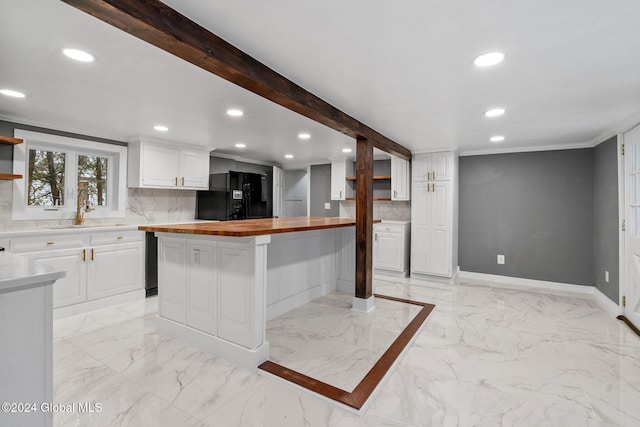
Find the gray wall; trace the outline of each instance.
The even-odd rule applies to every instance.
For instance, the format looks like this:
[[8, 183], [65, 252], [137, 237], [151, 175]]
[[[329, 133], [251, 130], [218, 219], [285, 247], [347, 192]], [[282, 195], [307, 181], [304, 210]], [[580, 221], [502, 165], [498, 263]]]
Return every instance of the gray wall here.
[[[618, 194], [617, 138], [614, 137], [596, 146], [594, 156], [594, 177], [595, 181], [594, 196], [594, 236], [595, 240], [594, 265], [594, 274], [595, 284], [597, 288], [615, 302], [618, 303], [619, 293], [619, 263]], [[605, 280], [605, 271], [609, 271], [609, 284]]]
[[[460, 157], [459, 230], [459, 262], [461, 270], [475, 272], [573, 284], [593, 285], [594, 233], [594, 149], [567, 150]], [[506, 264], [498, 265], [496, 261], [497, 254], [505, 254]]]
[[[312, 165], [310, 169], [310, 192], [309, 196], [310, 202], [310, 216], [329, 217], [335, 217], [339, 216], [339, 201], [331, 201], [331, 164], [325, 164], [323, 165]], [[325, 209], [325, 203], [330, 203], [332, 209]]]

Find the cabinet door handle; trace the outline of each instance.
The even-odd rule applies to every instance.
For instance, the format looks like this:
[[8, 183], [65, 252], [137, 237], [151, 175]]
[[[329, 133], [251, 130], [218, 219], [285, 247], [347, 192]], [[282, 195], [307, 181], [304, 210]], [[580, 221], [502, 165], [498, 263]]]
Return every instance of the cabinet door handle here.
[[181, 179], [181, 185], [184, 186], [185, 184], [185, 179], [183, 176]]
[[436, 181], [434, 180], [436, 180], [436, 175], [435, 171], [432, 171], [432, 180]]
[[123, 238], [123, 236], [117, 236], [117, 240], [122, 240]]
[[49, 245], [53, 245], [56, 243], [54, 241], [50, 241], [45, 244]]
[[82, 256], [82, 261], [85, 262], [86, 262], [86, 249], [87, 248], [83, 249]]
[[377, 233], [374, 233], [374, 240], [377, 241], [378, 240], [378, 236]]
[[431, 180], [430, 179], [430, 172], [428, 172], [426, 173], [427, 177], [427, 181]]
[[427, 192], [430, 192], [430, 186], [428, 182], [427, 187]]
[[195, 249], [193, 250], [194, 254], [194, 263], [197, 265], [201, 264], [200, 263], [200, 251], [199, 249]]
[[339, 198], [342, 199], [342, 190], [340, 190], [339, 193]]
[[394, 190], [394, 198], [397, 198], [397, 190]]
[[435, 184], [432, 184], [432, 192], [435, 192]]
[[95, 257], [95, 251], [93, 247], [91, 250], [91, 261], [94, 261]]
[[177, 188], [178, 184], [178, 177], [175, 177], [175, 185]]

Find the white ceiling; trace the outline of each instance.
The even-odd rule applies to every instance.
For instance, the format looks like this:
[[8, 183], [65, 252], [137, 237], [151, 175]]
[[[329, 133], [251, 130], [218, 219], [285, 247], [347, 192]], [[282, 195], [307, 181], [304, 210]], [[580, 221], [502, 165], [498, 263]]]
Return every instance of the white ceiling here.
[[[636, 0], [523, 0], [443, 1], [429, 0], [379, 1], [365, 0], [306, 2], [297, 0], [231, 1], [166, 0], [166, 3], [321, 98], [415, 152], [452, 148], [467, 153], [594, 145], [640, 114], [640, 2]], [[352, 139], [288, 111], [174, 57], [61, 2], [53, 0], [3, 0], [0, 9], [0, 86], [26, 92], [27, 99], [0, 98], [0, 118], [120, 140], [139, 134], [215, 148], [219, 152], [288, 166], [322, 162], [342, 155], [341, 148], [355, 146]], [[505, 50], [506, 61], [490, 69], [477, 69], [471, 64], [474, 57], [491, 50]], [[61, 55], [62, 47], [77, 47], [93, 53], [98, 60], [88, 65], [74, 62]], [[503, 117], [486, 119], [482, 112], [497, 105], [508, 110]], [[245, 116], [233, 120], [224, 113], [230, 106], [244, 109]], [[160, 135], [151, 128], [164, 123], [171, 131]], [[489, 143], [490, 135], [505, 135], [503, 143]], [[296, 137], [304, 130], [313, 136], [305, 143]], [[248, 145], [243, 151], [233, 147], [238, 141]], [[283, 159], [285, 152], [296, 155], [292, 161]]]

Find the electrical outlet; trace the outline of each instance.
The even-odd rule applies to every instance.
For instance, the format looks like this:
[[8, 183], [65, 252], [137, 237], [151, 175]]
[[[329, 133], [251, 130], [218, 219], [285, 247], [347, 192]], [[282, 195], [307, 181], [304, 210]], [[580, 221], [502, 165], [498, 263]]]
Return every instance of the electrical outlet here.
[[505, 257], [506, 256], [498, 254], [500, 255], [497, 255], [497, 264], [505, 264]]
[[325, 203], [324, 205], [324, 209], [326, 210], [330, 210], [331, 208], [331, 203], [329, 202], [330, 203]]
[[605, 282], [608, 283], [609, 283], [609, 272], [607, 271], [605, 271]]

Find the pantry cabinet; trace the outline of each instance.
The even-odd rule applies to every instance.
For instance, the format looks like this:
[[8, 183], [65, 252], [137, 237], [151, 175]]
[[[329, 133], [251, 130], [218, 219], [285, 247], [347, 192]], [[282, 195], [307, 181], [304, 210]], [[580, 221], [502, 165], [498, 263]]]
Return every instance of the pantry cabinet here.
[[168, 143], [145, 138], [138, 138], [129, 141], [128, 154], [128, 175], [127, 179], [128, 187], [141, 188], [198, 189], [209, 189], [209, 152], [195, 147], [176, 146]]
[[412, 190], [412, 225], [411, 248], [411, 273], [437, 276], [451, 279], [457, 272], [457, 157], [451, 152], [422, 154], [414, 156], [414, 162]]

